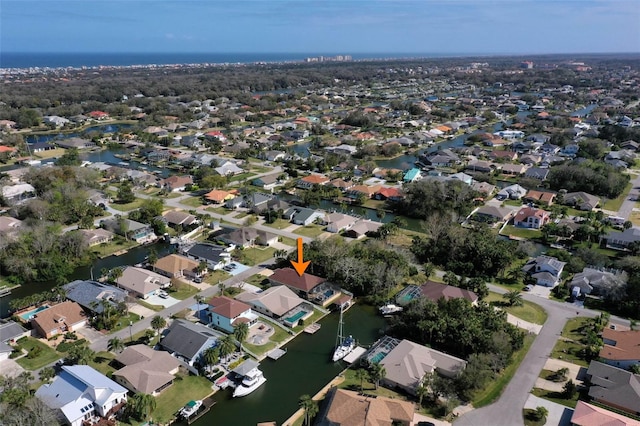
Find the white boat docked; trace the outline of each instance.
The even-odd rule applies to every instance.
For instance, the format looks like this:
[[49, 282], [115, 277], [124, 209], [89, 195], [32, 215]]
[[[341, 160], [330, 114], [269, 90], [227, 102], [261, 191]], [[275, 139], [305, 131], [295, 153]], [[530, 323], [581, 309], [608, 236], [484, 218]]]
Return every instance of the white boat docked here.
[[190, 401], [181, 409], [179, 413], [183, 418], [187, 419], [197, 412], [200, 408], [202, 406], [203, 402], [202, 400], [193, 400], [191, 401]]
[[333, 362], [336, 362], [342, 359], [350, 353], [355, 349], [356, 345], [355, 339], [350, 335], [347, 337], [343, 337], [343, 314], [344, 310], [341, 308], [340, 315], [338, 333], [336, 345], [332, 358]]
[[257, 368], [252, 368], [244, 377], [242, 381], [235, 389], [233, 393], [233, 397], [240, 397], [248, 395], [254, 391], [266, 382], [266, 378], [264, 376], [262, 371]]
[[403, 307], [393, 304], [389, 303], [379, 308], [379, 312], [383, 315], [390, 315], [401, 312], [403, 311]]

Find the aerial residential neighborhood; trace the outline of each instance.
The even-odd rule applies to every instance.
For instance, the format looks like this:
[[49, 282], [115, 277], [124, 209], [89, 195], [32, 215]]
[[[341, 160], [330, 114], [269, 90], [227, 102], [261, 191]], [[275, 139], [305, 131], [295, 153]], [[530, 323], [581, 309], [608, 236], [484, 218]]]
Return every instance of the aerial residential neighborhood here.
[[[305, 425], [570, 425], [640, 425], [640, 180], [637, 153], [640, 143], [639, 64], [636, 58], [591, 55], [582, 60], [567, 57], [411, 59], [380, 62], [339, 59], [224, 67], [208, 65], [72, 68], [4, 68], [0, 113], [0, 315], [0, 423], [94, 425], [138, 424]], [[79, 87], [96, 91], [90, 101]], [[294, 265], [310, 261], [301, 273]]]

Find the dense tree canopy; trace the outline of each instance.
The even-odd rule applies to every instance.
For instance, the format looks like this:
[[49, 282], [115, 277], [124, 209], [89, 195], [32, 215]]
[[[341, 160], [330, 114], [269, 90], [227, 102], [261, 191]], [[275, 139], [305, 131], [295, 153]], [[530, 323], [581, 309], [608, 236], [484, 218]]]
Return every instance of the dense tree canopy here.
[[583, 191], [595, 195], [604, 196], [610, 198], [615, 198], [622, 193], [630, 179], [629, 175], [625, 174], [611, 166], [599, 161], [591, 161], [587, 160], [579, 163], [575, 161], [569, 164], [556, 166], [550, 169], [548, 180], [551, 188], [557, 190], [564, 189], [570, 192]]
[[459, 181], [453, 180], [442, 181], [432, 180], [423, 180], [407, 184], [404, 189], [405, 195], [404, 201], [399, 203], [395, 206], [397, 211], [401, 211], [405, 215], [422, 219], [435, 212], [454, 212], [459, 215], [464, 215], [470, 212], [473, 204], [471, 203], [477, 194], [467, 185]]

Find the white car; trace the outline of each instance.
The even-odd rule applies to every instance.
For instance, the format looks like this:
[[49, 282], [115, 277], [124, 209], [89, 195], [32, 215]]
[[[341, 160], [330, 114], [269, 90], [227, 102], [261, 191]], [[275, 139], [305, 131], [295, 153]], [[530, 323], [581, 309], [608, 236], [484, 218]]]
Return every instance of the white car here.
[[162, 291], [158, 291], [157, 294], [160, 297], [164, 299], [168, 298], [169, 296], [167, 292], [160, 290]]

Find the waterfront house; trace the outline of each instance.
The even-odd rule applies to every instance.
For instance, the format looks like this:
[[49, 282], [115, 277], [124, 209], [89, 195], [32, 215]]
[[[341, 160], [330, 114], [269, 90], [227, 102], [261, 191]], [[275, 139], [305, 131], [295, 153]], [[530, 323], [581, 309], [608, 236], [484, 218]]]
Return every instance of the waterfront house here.
[[198, 272], [199, 262], [184, 256], [176, 254], [171, 254], [157, 260], [157, 262], [151, 266], [154, 271], [169, 278], [180, 278], [184, 277], [189, 278], [194, 278], [199, 277], [206, 271]]
[[421, 172], [421, 170], [417, 168], [412, 168], [405, 173], [403, 177], [403, 182], [407, 183], [412, 182], [418, 180], [422, 177]]
[[98, 145], [90, 140], [85, 139], [77, 137], [72, 137], [74, 138], [55, 140], [55, 144], [59, 147], [67, 149], [75, 148], [78, 149], [87, 149], [94, 148]]
[[206, 262], [209, 270], [216, 270], [220, 269], [230, 262], [230, 258], [231, 256], [228, 248], [223, 247], [211, 244], [197, 243], [183, 252], [184, 255], [199, 262], [202, 261]]
[[473, 215], [471, 219], [475, 221], [484, 223], [493, 224], [510, 220], [514, 214], [514, 210], [510, 208], [504, 207], [497, 207], [493, 205], [486, 205], [479, 208]]
[[401, 189], [396, 187], [381, 187], [374, 196], [375, 199], [380, 200], [400, 201], [404, 198], [404, 194], [403, 194]]
[[224, 335], [221, 333], [203, 325], [191, 322], [184, 319], [175, 319], [171, 324], [165, 336], [160, 340], [159, 345], [175, 357], [183, 361], [191, 367], [198, 361], [202, 353], [207, 349], [215, 345]]
[[514, 226], [529, 228], [534, 229], [540, 229], [546, 224], [550, 221], [550, 213], [544, 210], [532, 207], [526, 207], [521, 208], [514, 217]]
[[293, 223], [297, 225], [307, 226], [313, 223], [317, 219], [321, 219], [324, 217], [325, 213], [321, 211], [303, 207], [292, 207], [284, 212], [284, 217], [289, 220]]
[[605, 242], [606, 247], [617, 250], [628, 250], [630, 245], [636, 242], [640, 242], [640, 228], [632, 227], [623, 231], [611, 231], [604, 236]]
[[368, 219], [361, 219], [355, 223], [355, 224], [345, 231], [345, 235], [350, 238], [361, 239], [369, 233], [376, 233], [383, 224], [380, 222], [373, 221]]
[[530, 260], [523, 266], [522, 270], [536, 280], [536, 284], [548, 287], [554, 287], [559, 283], [563, 269], [567, 262], [560, 261], [554, 257], [543, 255], [539, 256]]
[[226, 231], [215, 237], [219, 240], [236, 247], [248, 248], [256, 246], [271, 246], [278, 242], [278, 235], [263, 230], [259, 230], [251, 227], [244, 227], [240, 228], [226, 228]]
[[339, 189], [344, 193], [345, 192], [350, 188], [354, 186], [354, 182], [352, 181], [346, 181], [342, 179], [334, 179], [327, 184], [330, 186]]
[[370, 396], [353, 391], [334, 387], [330, 388], [323, 402], [315, 424], [319, 426], [363, 426], [386, 425], [411, 426], [415, 424], [413, 420], [415, 407], [413, 403], [381, 396]]
[[62, 366], [62, 370], [52, 383], [40, 386], [34, 395], [50, 408], [56, 410], [61, 418], [71, 426], [84, 426], [98, 423], [102, 418], [114, 422], [113, 418], [123, 407], [127, 401], [127, 389], [102, 374], [88, 365], [77, 365], [73, 366]]
[[302, 178], [297, 182], [297, 187], [304, 189], [309, 189], [316, 185], [323, 185], [327, 184], [330, 180], [329, 178], [323, 175], [317, 174], [312, 174]]
[[252, 182], [253, 185], [261, 188], [264, 190], [272, 192], [275, 187], [280, 183], [279, 177], [281, 173], [274, 173], [269, 175], [265, 175], [254, 179]]
[[[254, 310], [277, 320], [284, 320], [290, 317], [296, 317], [294, 327], [300, 319], [313, 313], [313, 307], [306, 302], [289, 288], [283, 285], [277, 285], [269, 288], [261, 292], [257, 293], [245, 292], [237, 296], [237, 299], [250, 305]], [[297, 313], [302, 311], [302, 315]]]
[[99, 314], [103, 312], [105, 303], [115, 306], [119, 303], [126, 302], [127, 292], [110, 285], [104, 284], [96, 281], [86, 280], [76, 280], [62, 286], [65, 292], [66, 298], [80, 305], [89, 312]]
[[595, 405], [589, 404], [583, 401], [579, 400], [576, 405], [571, 418], [570, 423], [573, 426], [600, 426], [604, 425], [611, 426], [640, 426], [640, 421], [631, 418], [603, 408]]
[[172, 384], [175, 376], [179, 370], [180, 362], [165, 351], [157, 351], [146, 345], [140, 344], [126, 347], [115, 359], [115, 363], [123, 367], [113, 373], [113, 379], [118, 383], [135, 393], [141, 393], [156, 396]]
[[563, 204], [566, 205], [571, 206], [577, 209], [585, 211], [590, 211], [596, 208], [600, 203], [600, 198], [594, 195], [584, 192], [572, 192], [564, 194], [563, 199]]
[[138, 222], [125, 218], [119, 217], [114, 218], [108, 218], [100, 222], [101, 226], [106, 229], [119, 235], [125, 236], [128, 239], [133, 240], [140, 244], [142, 244], [154, 241], [157, 237], [154, 232], [152, 226]]
[[524, 172], [524, 177], [527, 178], [536, 179], [541, 181], [545, 181], [547, 178], [549, 174], [550, 170], [549, 168], [531, 167]]
[[477, 294], [472, 291], [453, 286], [443, 284], [428, 280], [426, 283], [420, 286], [420, 290], [421, 296], [436, 303], [441, 299], [449, 300], [456, 298], [463, 298], [469, 301], [473, 305], [477, 305], [479, 299], [478, 298]]
[[199, 224], [199, 220], [193, 215], [189, 213], [177, 210], [170, 210], [172, 211], [165, 212], [162, 217], [166, 224], [175, 229], [177, 226], [181, 226], [185, 228], [191, 227]]
[[485, 196], [490, 196], [495, 192], [496, 188], [496, 186], [486, 182], [474, 182], [472, 185], [472, 189], [477, 192]]
[[289, 288], [299, 296], [307, 300], [313, 299], [317, 294], [322, 293], [323, 290], [329, 288], [326, 284], [326, 279], [308, 273], [304, 273], [301, 277], [293, 268], [279, 268], [281, 269], [276, 269], [272, 275], [268, 277], [271, 285], [283, 285]]
[[541, 204], [549, 206], [552, 205], [556, 195], [555, 193], [545, 191], [529, 190], [525, 196], [524, 200], [531, 203]]
[[38, 335], [47, 339], [68, 332], [74, 331], [86, 325], [88, 319], [82, 307], [77, 303], [70, 301], [66, 301], [50, 307], [35, 314], [31, 320], [31, 324]]
[[595, 402], [612, 408], [617, 410], [621, 410], [636, 416], [640, 415], [640, 376], [629, 371], [596, 361], [591, 361], [587, 374], [587, 378], [590, 385], [588, 394]]
[[13, 351], [13, 347], [9, 345], [22, 338], [30, 335], [30, 331], [26, 330], [19, 324], [13, 321], [8, 321], [6, 322], [0, 322], [0, 361], [7, 359]]
[[187, 175], [181, 176], [174, 175], [160, 181], [160, 186], [166, 189], [171, 192], [184, 191], [187, 187], [193, 185], [193, 178]]
[[335, 212], [329, 214], [325, 217], [325, 221], [327, 224], [326, 231], [333, 233], [338, 233], [344, 230], [351, 228], [359, 219], [353, 216], [345, 214]]
[[229, 333], [233, 333], [236, 326], [241, 323], [247, 323], [250, 327], [257, 322], [258, 316], [251, 311], [251, 306], [241, 301], [230, 298], [226, 296], [218, 296], [211, 298], [208, 302], [208, 320], [211, 325], [224, 331]]
[[605, 363], [619, 368], [628, 369], [632, 366], [636, 365], [640, 365], [640, 331], [636, 330], [619, 330], [616, 328], [607, 327], [603, 329], [601, 336], [603, 340], [603, 346], [599, 354], [599, 358]]
[[170, 286], [170, 278], [142, 268], [136, 267], [128, 266], [122, 271], [122, 275], [116, 279], [116, 285], [125, 290], [132, 295], [140, 298], [145, 299], [157, 293], [161, 289]]
[[95, 229], [83, 229], [79, 230], [83, 237], [83, 241], [90, 247], [100, 244], [107, 243], [111, 241], [116, 236], [113, 232], [100, 228]]
[[379, 363], [385, 368], [386, 374], [382, 381], [383, 385], [392, 388], [398, 387], [412, 395], [416, 395], [416, 390], [426, 375], [436, 373], [445, 377], [453, 378], [466, 367], [466, 361], [422, 345], [406, 340], [401, 340]]

